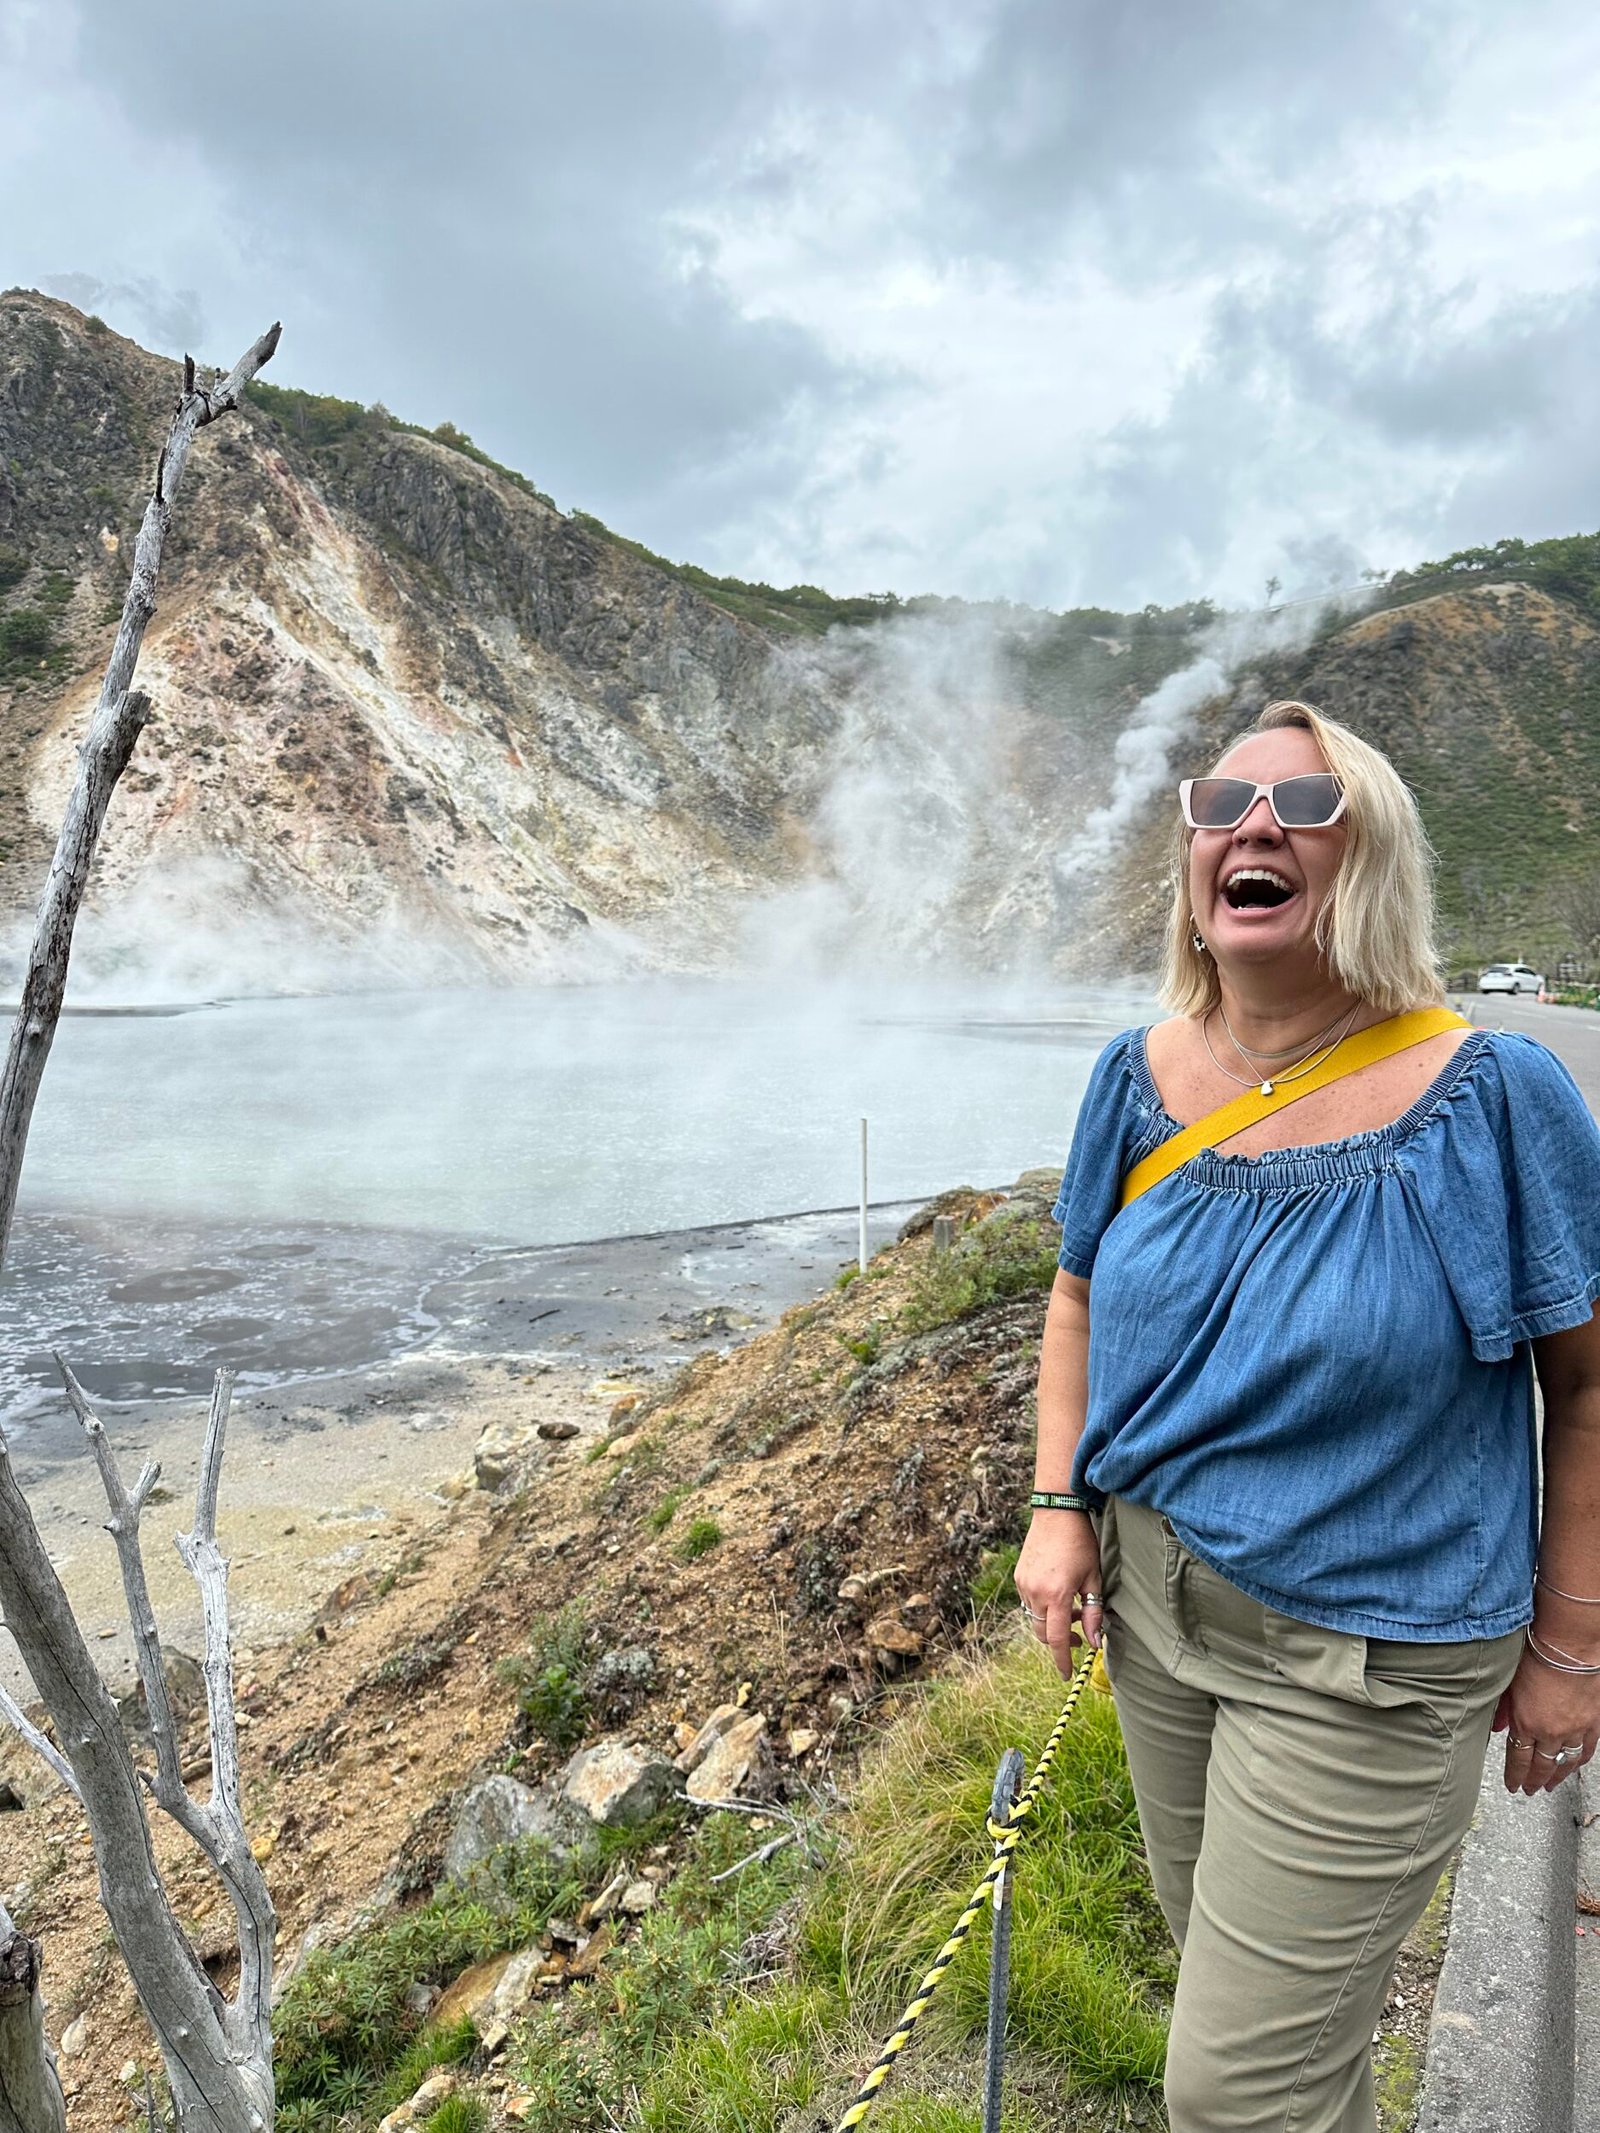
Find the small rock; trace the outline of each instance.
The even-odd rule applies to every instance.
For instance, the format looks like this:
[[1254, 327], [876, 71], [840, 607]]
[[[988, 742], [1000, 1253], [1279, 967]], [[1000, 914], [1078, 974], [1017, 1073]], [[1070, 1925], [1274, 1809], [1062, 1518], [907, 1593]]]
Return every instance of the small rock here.
[[538, 1978], [546, 1959], [546, 1950], [536, 1945], [516, 1952], [511, 1958], [495, 1987], [492, 2002], [492, 2019], [502, 2024], [508, 2023], [523, 2012], [535, 1996]]
[[263, 1866], [271, 1860], [275, 1847], [275, 1838], [271, 1832], [265, 1832], [252, 1841], [250, 1847], [252, 1856], [257, 1864]]
[[653, 1908], [658, 1899], [658, 1889], [651, 1880], [642, 1878], [629, 1884], [620, 1899], [620, 1910], [630, 1915], [642, 1915]]
[[724, 1703], [717, 1707], [681, 1750], [676, 1760], [676, 1768], [687, 1775], [695, 1770], [715, 1743], [739, 1720], [741, 1707], [735, 1703]]
[[585, 1908], [587, 1924], [598, 1924], [615, 1909], [630, 1884], [628, 1874], [619, 1871], [600, 1893]]
[[606, 1459], [619, 1460], [624, 1458], [632, 1451], [639, 1441], [642, 1432], [635, 1431], [612, 1439], [605, 1449]]
[[562, 1799], [581, 1810], [595, 1823], [607, 1827], [638, 1825], [658, 1813], [681, 1788], [680, 1776], [674, 1766], [647, 1749], [613, 1738], [578, 1752], [566, 1767], [561, 1780]]
[[566, 1968], [566, 1977], [570, 1980], [588, 1979], [595, 1975], [602, 1960], [612, 1945], [613, 1935], [610, 1925], [601, 1925], [588, 1939], [579, 1953], [571, 1959]]
[[509, 2024], [502, 2020], [495, 2020], [483, 2033], [481, 2039], [481, 2050], [486, 2058], [492, 2059], [498, 2056], [504, 2049], [511, 2033]]
[[580, 1435], [579, 1424], [567, 1419], [557, 1418], [543, 1421], [536, 1425], [536, 1437], [548, 1442], [566, 1442]]
[[440, 1996], [438, 1988], [421, 1981], [416, 1981], [407, 1987], [403, 1997], [403, 2003], [408, 2011], [420, 2021], [427, 2020]]
[[141, 2070], [137, 2061], [130, 2058], [123, 2063], [119, 2070], [117, 2077], [119, 2084], [128, 2087], [134, 2086], [140, 2079]]
[[748, 1781], [764, 1746], [767, 1722], [764, 1714], [756, 1713], [739, 1719], [712, 1745], [689, 1779], [687, 1789], [690, 1797], [703, 1802], [729, 1798], [737, 1794]]
[[438, 1483], [435, 1493], [444, 1500], [453, 1502], [462, 1500], [470, 1493], [475, 1485], [475, 1476], [473, 1472], [467, 1471], [446, 1478]]
[[[692, 1749], [698, 1738], [700, 1729], [684, 1721], [680, 1721], [673, 1727], [673, 1738], [681, 1755]], [[684, 1767], [680, 1761], [678, 1767]]]
[[448, 1985], [436, 2003], [431, 2018], [433, 2026], [445, 2029], [466, 2017], [478, 2025], [492, 2018], [495, 1993], [512, 1960], [511, 1954], [504, 1954], [472, 1966]]
[[80, 2014], [73, 2019], [62, 2032], [59, 2042], [59, 2051], [61, 2056], [69, 2058], [81, 2055], [89, 2044], [90, 2032], [86, 2016]]
[[864, 1640], [876, 1657], [894, 1660], [919, 1659], [923, 1654], [925, 1641], [921, 1635], [902, 1620], [898, 1610], [891, 1608], [880, 1614], [866, 1625]]
[[816, 1730], [808, 1728], [799, 1728], [789, 1731], [787, 1738], [787, 1745], [791, 1759], [798, 1760], [810, 1751], [816, 1744], [820, 1736]]
[[641, 1396], [637, 1393], [629, 1393], [616, 1400], [610, 1409], [609, 1420], [614, 1423], [622, 1419], [637, 1408]]

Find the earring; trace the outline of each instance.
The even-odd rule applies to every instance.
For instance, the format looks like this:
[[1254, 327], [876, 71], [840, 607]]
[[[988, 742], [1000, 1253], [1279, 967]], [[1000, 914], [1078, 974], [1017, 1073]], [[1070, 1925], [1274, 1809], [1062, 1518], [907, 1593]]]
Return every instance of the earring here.
[[1196, 928], [1191, 935], [1191, 942], [1194, 949], [1197, 953], [1204, 954], [1208, 952], [1207, 944]]

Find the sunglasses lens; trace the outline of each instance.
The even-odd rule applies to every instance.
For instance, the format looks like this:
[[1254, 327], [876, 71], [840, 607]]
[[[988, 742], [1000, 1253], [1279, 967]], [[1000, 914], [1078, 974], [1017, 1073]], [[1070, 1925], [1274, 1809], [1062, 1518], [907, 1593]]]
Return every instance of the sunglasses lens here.
[[1341, 795], [1341, 788], [1337, 777], [1330, 773], [1302, 775], [1278, 782], [1274, 790], [1274, 805], [1280, 823], [1286, 827], [1309, 827], [1326, 826], [1332, 820]]
[[1244, 780], [1224, 777], [1205, 777], [1192, 780], [1189, 797], [1190, 814], [1195, 825], [1204, 828], [1232, 828], [1240, 821], [1254, 796], [1254, 784]]

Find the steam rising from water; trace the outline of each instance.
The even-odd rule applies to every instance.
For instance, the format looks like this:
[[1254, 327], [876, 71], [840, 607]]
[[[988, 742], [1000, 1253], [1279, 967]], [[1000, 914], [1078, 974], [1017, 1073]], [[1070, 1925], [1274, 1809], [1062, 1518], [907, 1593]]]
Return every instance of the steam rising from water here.
[[1065, 885], [1105, 864], [1154, 798], [1172, 781], [1174, 749], [1189, 734], [1200, 707], [1225, 695], [1242, 665], [1267, 653], [1300, 650], [1313, 639], [1331, 607], [1353, 612], [1371, 596], [1363, 592], [1325, 600], [1298, 601], [1279, 609], [1222, 618], [1202, 634], [1194, 662], [1172, 674], [1140, 702], [1115, 743], [1113, 785], [1108, 800], [1092, 811], [1059, 856], [1056, 872]]

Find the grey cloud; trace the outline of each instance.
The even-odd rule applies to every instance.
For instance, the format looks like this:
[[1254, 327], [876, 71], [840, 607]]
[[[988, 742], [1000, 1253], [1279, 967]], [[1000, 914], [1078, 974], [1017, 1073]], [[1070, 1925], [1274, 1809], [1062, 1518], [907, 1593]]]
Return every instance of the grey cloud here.
[[200, 300], [196, 292], [188, 289], [168, 290], [146, 276], [112, 284], [80, 271], [43, 276], [41, 285], [46, 293], [59, 297], [87, 313], [113, 310], [131, 335], [162, 352], [176, 354], [191, 352], [202, 345], [205, 332]]
[[[82, 64], [131, 109], [174, 106], [249, 221], [308, 232], [297, 273], [314, 277], [316, 307], [331, 323], [297, 344], [291, 300], [267, 299], [287, 314], [283, 375], [327, 390], [332, 347], [396, 410], [431, 420], [452, 418], [553, 492], [671, 546], [705, 533], [710, 513], [694, 508], [697, 469], [735, 469], [747, 495], [790, 480], [781, 445], [785, 412], [803, 395], [857, 394], [872, 384], [783, 320], [744, 320], [704, 265], [675, 256], [665, 214], [697, 185], [704, 159], [748, 123], [761, 66], [753, 38], [699, 5], [666, 10], [631, 0], [586, 0], [581, 8], [525, 8], [484, 0], [454, 10], [369, 4], [334, 8], [293, 0], [271, 11], [227, 10], [197, 39], [176, 0], [150, 0], [138, 10], [93, 0], [83, 10]], [[339, 284], [347, 276], [352, 310], [341, 318]]]

